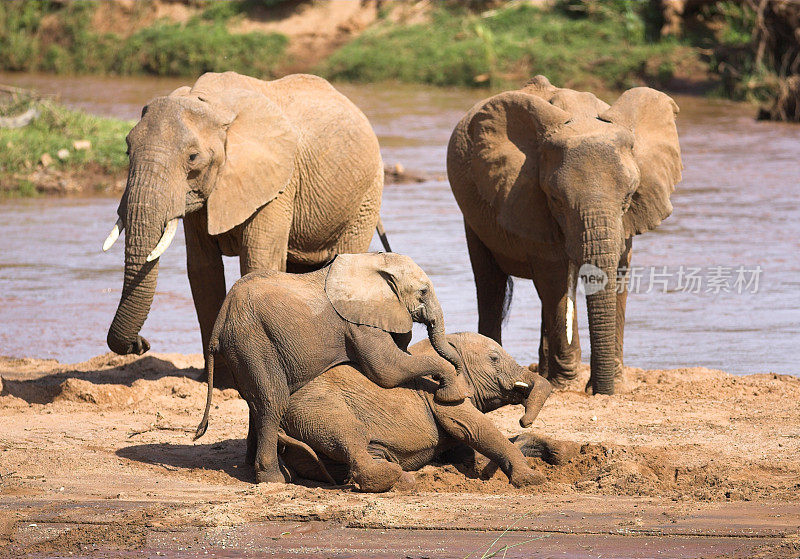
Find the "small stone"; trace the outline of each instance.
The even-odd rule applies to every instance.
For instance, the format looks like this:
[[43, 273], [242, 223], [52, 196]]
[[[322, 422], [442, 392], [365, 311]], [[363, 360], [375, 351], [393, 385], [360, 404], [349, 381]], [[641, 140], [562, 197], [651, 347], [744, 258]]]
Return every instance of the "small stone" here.
[[47, 167], [51, 165], [53, 162], [53, 158], [48, 153], [44, 153], [40, 158], [40, 162], [43, 167]]
[[395, 164], [394, 168], [394, 172], [395, 174], [400, 175], [404, 174], [405, 170], [403, 165], [399, 162]]
[[77, 151], [82, 150], [87, 150], [91, 149], [91, 140], [75, 140], [72, 145], [73, 149]]
[[64, 148], [62, 148], [57, 152], [57, 156], [60, 160], [64, 160], [68, 158], [70, 154], [68, 149]]

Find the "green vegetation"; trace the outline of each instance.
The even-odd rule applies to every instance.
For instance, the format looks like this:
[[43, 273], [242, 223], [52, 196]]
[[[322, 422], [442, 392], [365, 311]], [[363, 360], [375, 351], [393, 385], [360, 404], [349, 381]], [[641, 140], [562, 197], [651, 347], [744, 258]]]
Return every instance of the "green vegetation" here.
[[[693, 45], [710, 53], [709, 58], [709, 69], [720, 78], [719, 95], [737, 100], [763, 102], [774, 98], [779, 87], [782, 63], [781, 56], [774, 56], [768, 49], [761, 47], [762, 53], [759, 58], [759, 35], [773, 31], [764, 25], [759, 32], [756, 13], [749, 3], [728, 0], [702, 5], [697, 13], [688, 22], [687, 37]], [[784, 55], [791, 55], [791, 45], [773, 43], [773, 49]]]
[[284, 59], [288, 40], [284, 35], [272, 33], [231, 34], [224, 22], [237, 13], [238, 2], [211, 4], [207, 10], [213, 10], [210, 18], [196, 17], [183, 24], [158, 21], [125, 37], [112, 33], [98, 33], [92, 30], [91, 17], [98, 4], [82, 1], [71, 2], [63, 6], [55, 3], [18, 1], [0, 3], [0, 69], [16, 71], [41, 71], [61, 73], [147, 74], [196, 76], [204, 72], [232, 70], [259, 77], [271, 77]]
[[333, 54], [319, 69], [322, 74], [335, 79], [365, 82], [387, 80], [461, 86], [502, 86], [536, 74], [544, 74], [554, 83], [562, 86], [624, 88], [645, 83], [660, 86], [672, 77], [677, 66], [694, 55], [688, 47], [675, 40], [651, 41], [652, 29], [649, 3], [632, 1], [590, 2], [560, 1], [550, 11], [525, 4], [509, 6], [481, 14], [458, 8], [437, 7], [431, 23], [399, 26], [386, 22], [377, 25]]
[[[38, 112], [38, 117], [25, 127], [10, 129], [0, 128], [0, 196], [33, 196], [37, 191], [31, 176], [35, 170], [44, 168], [42, 158], [46, 153], [47, 169], [54, 172], [84, 172], [88, 163], [94, 172], [113, 174], [121, 173], [127, 167], [125, 136], [132, 126], [132, 122], [100, 117], [67, 108], [50, 100], [39, 100], [23, 95], [16, 95], [9, 101], [2, 104], [2, 116], [15, 115], [33, 106]], [[75, 149], [75, 143], [87, 140], [90, 145], [78, 146], [84, 149]], [[67, 156], [62, 160], [58, 155], [59, 150], [67, 150]]]

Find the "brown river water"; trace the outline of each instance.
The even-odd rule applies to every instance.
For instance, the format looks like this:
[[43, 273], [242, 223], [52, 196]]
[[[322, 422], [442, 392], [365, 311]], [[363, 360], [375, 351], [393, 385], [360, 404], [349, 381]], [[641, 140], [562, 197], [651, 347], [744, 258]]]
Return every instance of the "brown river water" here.
[[[676, 96], [680, 108], [679, 129], [686, 171], [673, 197], [674, 214], [655, 231], [634, 239], [634, 283], [628, 304], [625, 346], [626, 365], [646, 368], [711, 367], [735, 373], [760, 372], [800, 373], [796, 360], [800, 349], [800, 126], [753, 121], [753, 107], [702, 98]], [[115, 220], [116, 197], [79, 197], [0, 201], [0, 354], [80, 361], [107, 351], [105, 337], [121, 292], [123, 242], [103, 254], [99, 248]], [[426, 182], [386, 186], [381, 213], [394, 250], [412, 256], [430, 274], [444, 308], [448, 331], [474, 330], [477, 326], [476, 302], [460, 214], [445, 179], [445, 148], [454, 124], [485, 92], [386, 84], [337, 86], [367, 113], [380, 139], [385, 162], [430, 175]], [[0, 82], [58, 94], [63, 102], [96, 113], [135, 120], [148, 99], [166, 93], [189, 80], [142, 78], [66, 77], [0, 74]], [[155, 303], [142, 332], [156, 352], [200, 353], [200, 337], [186, 275], [182, 231], [162, 259]], [[521, 363], [535, 362], [538, 348], [540, 306], [531, 282], [516, 279], [514, 300], [504, 332], [504, 345]], [[584, 361], [590, 356], [583, 301], [578, 300]], [[238, 261], [226, 258], [229, 285], [238, 277]], [[417, 340], [425, 335], [422, 329], [415, 331]]]

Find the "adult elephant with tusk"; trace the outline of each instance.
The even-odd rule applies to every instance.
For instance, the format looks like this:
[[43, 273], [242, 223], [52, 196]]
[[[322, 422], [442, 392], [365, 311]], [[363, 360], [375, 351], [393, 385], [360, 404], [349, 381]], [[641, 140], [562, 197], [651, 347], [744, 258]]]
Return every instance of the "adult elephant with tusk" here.
[[654, 228], [673, 211], [669, 196], [681, 178], [682, 165], [675, 118], [679, 108], [669, 96], [649, 88], [636, 88], [626, 91], [610, 106], [589, 93], [554, 87], [544, 76], [537, 76], [519, 90], [501, 93], [475, 105], [457, 125], [449, 143], [447, 163], [450, 185], [464, 217], [468, 248], [477, 290], [480, 332], [500, 342], [502, 317], [510, 298], [507, 286], [510, 275], [532, 279], [543, 305], [538, 371], [557, 385], [574, 376], [581, 356], [575, 312], [575, 290], [578, 277], [585, 279], [591, 348], [591, 378], [587, 389], [606, 394], [614, 392], [614, 379], [621, 374], [624, 324], [627, 290], [617, 288], [618, 275], [623, 281], [630, 262], [633, 236]]
[[142, 110], [142, 117], [127, 137], [130, 165], [127, 186], [118, 209], [119, 218], [102, 248], [107, 251], [125, 229], [125, 272], [121, 299], [107, 337], [108, 346], [118, 354], [143, 353], [151, 346], [139, 333], [153, 301], [160, 257], [172, 241], [181, 217], [184, 223], [188, 274], [205, 350], [226, 291], [222, 255], [239, 257], [241, 274], [257, 270], [304, 272], [322, 267], [338, 253], [366, 252], [378, 220], [383, 183], [383, 169], [377, 139], [364, 114], [325, 80], [311, 75], [293, 75], [270, 82], [229, 72], [203, 74], [192, 87], [181, 87], [167, 96], [154, 99]]

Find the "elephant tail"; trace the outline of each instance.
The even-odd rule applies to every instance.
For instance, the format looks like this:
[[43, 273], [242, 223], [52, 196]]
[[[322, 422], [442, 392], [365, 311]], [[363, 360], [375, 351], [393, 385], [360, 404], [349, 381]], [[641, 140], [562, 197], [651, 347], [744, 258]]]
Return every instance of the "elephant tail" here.
[[290, 466], [299, 466], [303, 468], [303, 472], [298, 472], [304, 477], [318, 481], [326, 482], [332, 485], [337, 485], [337, 483], [330, 474], [322, 461], [314, 450], [307, 444], [286, 434], [282, 429], [278, 431], [279, 448], [283, 447], [282, 453], [284, 456], [284, 461]]
[[376, 231], [386, 252], [392, 252], [382, 221], [379, 216], [376, 226]]
[[212, 403], [213, 391], [214, 354], [214, 350], [210, 350], [206, 362], [207, 383], [208, 387], [206, 404], [204, 414], [193, 439], [195, 441], [204, 435], [208, 426], [210, 412], [210, 408]]

